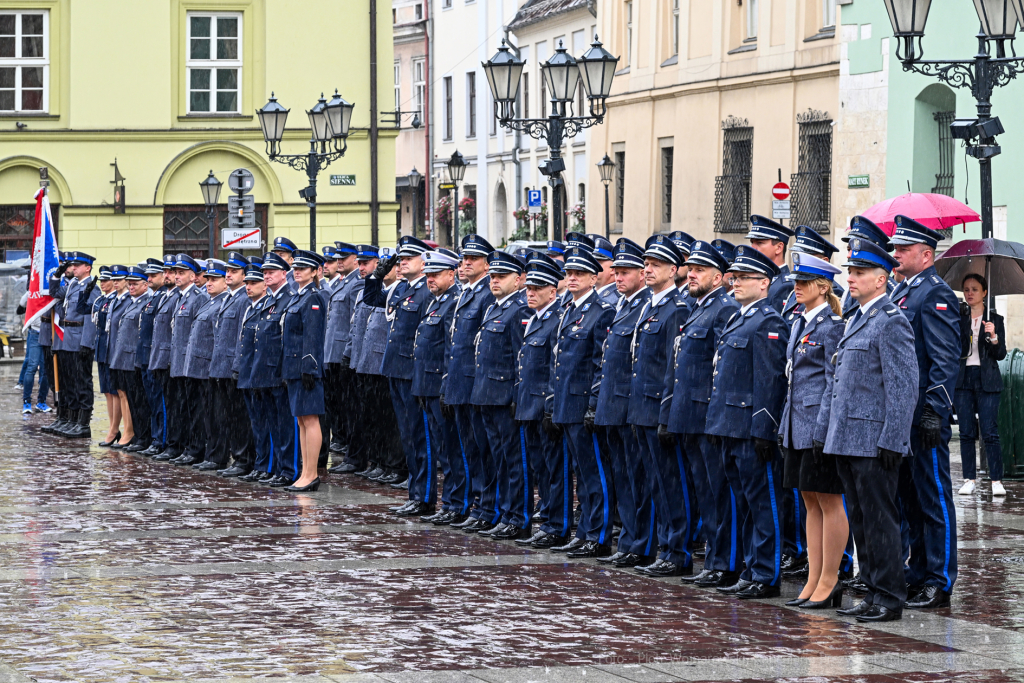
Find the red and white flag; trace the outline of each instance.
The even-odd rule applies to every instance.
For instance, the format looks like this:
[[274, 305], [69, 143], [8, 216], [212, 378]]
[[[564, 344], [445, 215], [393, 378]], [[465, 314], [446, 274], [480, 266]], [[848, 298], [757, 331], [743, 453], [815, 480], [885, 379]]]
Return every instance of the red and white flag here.
[[[36, 204], [32, 257], [28, 288], [29, 295], [26, 307], [26, 316], [23, 328], [23, 332], [45, 313], [53, 307], [55, 302], [50, 292], [49, 281], [59, 267], [59, 256], [49, 200], [45, 188], [41, 188], [35, 196]], [[63, 330], [54, 316], [54, 333], [63, 340]]]

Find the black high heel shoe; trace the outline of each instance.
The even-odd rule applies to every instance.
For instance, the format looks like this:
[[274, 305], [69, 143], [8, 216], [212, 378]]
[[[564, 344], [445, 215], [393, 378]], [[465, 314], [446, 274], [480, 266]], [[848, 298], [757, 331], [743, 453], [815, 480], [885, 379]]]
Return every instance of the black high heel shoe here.
[[121, 433], [119, 430], [116, 435], [112, 440], [108, 441], [102, 441], [97, 444], [101, 447], [111, 447], [115, 443], [119, 441], [121, 437]]
[[807, 601], [798, 606], [803, 609], [814, 609], [837, 608], [842, 607], [843, 587], [841, 582], [837, 583], [829, 597], [822, 601]]
[[281, 490], [289, 492], [314, 492], [318, 490], [320, 483], [320, 479], [316, 478], [309, 484], [303, 487], [295, 487], [294, 485], [281, 488]]
[[808, 602], [809, 598], [801, 598], [797, 597], [786, 602], [785, 605], [791, 607], [795, 607], [803, 605], [804, 603]]

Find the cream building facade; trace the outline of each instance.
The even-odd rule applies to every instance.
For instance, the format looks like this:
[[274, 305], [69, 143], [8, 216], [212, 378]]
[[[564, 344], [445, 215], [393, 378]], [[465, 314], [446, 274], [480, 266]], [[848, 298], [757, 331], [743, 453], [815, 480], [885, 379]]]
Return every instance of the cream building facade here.
[[[306, 0], [301, 9], [283, 0], [178, 0], [132, 3], [98, 0], [72, 6], [70, 0], [0, 0], [0, 238], [5, 249], [22, 249], [31, 233], [32, 196], [39, 186], [38, 167], [48, 167], [60, 248], [90, 252], [102, 263], [133, 263], [174, 250], [207, 255], [207, 223], [199, 185], [211, 169], [224, 184], [218, 217], [220, 228], [226, 225], [227, 178], [234, 168], [247, 167], [255, 177], [256, 216], [262, 242], [284, 234], [301, 246], [309, 243], [309, 209], [298, 193], [307, 183], [305, 174], [269, 160], [255, 113], [273, 91], [291, 111], [281, 151], [296, 155], [309, 150], [310, 127], [304, 110], [313, 107], [322, 91], [329, 98], [335, 87], [355, 107], [347, 154], [320, 174], [318, 185], [318, 245], [337, 240], [366, 243], [371, 237], [369, 2], [339, 3], [329, 0]], [[378, 158], [380, 239], [383, 245], [394, 241], [397, 206], [394, 201], [394, 130], [380, 129]], [[392, 96], [392, 16], [385, 5], [377, 12], [377, 92], [380, 110], [387, 110]], [[114, 161], [125, 180], [126, 212], [115, 213], [113, 204]]]
[[[607, 153], [616, 163], [610, 208], [612, 231], [642, 242], [651, 233], [679, 229], [706, 240], [717, 236], [741, 242], [751, 212], [772, 216], [772, 188], [780, 179], [793, 187], [791, 224], [809, 224], [834, 241], [838, 223], [832, 202], [834, 125], [839, 105], [840, 41], [836, 33], [838, 7], [830, 0], [603, 0], [598, 3], [599, 35], [609, 51], [621, 57], [605, 124], [591, 129], [594, 159]], [[591, 217], [604, 219], [603, 202], [591, 202]], [[589, 186], [601, 186], [597, 169], [591, 166]]]

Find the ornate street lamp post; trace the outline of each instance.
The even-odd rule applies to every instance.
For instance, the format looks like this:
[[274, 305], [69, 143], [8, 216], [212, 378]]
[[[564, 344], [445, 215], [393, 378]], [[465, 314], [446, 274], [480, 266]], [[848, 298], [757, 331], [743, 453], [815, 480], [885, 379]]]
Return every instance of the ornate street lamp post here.
[[606, 238], [610, 238], [610, 224], [609, 201], [609, 185], [612, 179], [615, 167], [615, 164], [606, 153], [602, 160], [597, 163], [601, 180], [604, 186]]
[[454, 187], [453, 198], [453, 234], [449, 234], [449, 247], [455, 249], [457, 240], [459, 235], [458, 226], [458, 188], [464, 177], [466, 165], [463, 155], [456, 150], [452, 155], [448, 162], [448, 169], [450, 178]]
[[417, 211], [419, 188], [423, 177], [414, 166], [408, 175], [408, 183], [412, 193], [412, 209], [413, 213], [412, 230], [413, 236], [418, 237], [418, 225], [419, 219]]
[[206, 208], [206, 216], [208, 220], [209, 258], [215, 258], [216, 239], [215, 235], [216, 227], [217, 206], [222, 185], [222, 182], [216, 178], [211, 170], [207, 178], [199, 183]]

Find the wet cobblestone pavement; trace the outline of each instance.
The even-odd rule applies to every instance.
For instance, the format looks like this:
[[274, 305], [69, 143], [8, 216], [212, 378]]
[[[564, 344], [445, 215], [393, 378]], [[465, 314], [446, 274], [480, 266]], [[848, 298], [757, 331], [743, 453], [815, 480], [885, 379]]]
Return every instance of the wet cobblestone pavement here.
[[[395, 492], [349, 477], [334, 477], [317, 493], [296, 496], [37, 433], [49, 416], [19, 417], [15, 397], [0, 398], [0, 555], [0, 683], [32, 681], [117, 682], [170, 681], [422, 682], [631, 681], [785, 681], [789, 683], [1006, 682], [1024, 679], [1024, 483], [1007, 482], [1008, 498], [994, 501], [989, 494], [956, 498], [961, 572], [951, 608], [922, 614], [905, 610], [903, 621], [867, 627], [825, 612], [810, 614], [781, 605], [799, 591], [799, 583], [785, 583], [782, 598], [750, 603], [624, 571], [397, 519], [387, 509], [401, 499]], [[0, 381], [14, 383], [16, 366], [3, 366]], [[92, 431], [100, 437], [106, 425], [96, 420]], [[959, 464], [955, 464], [954, 486], [960, 487]]]

